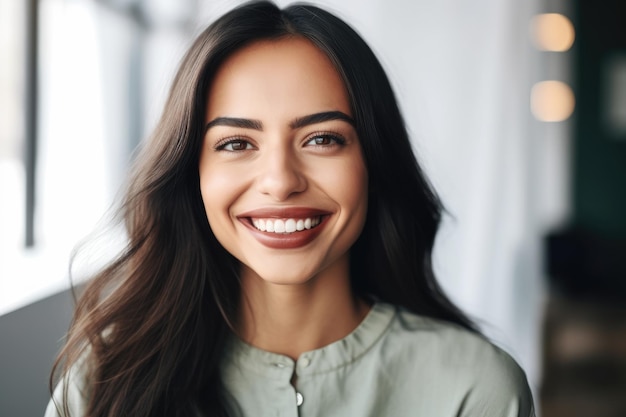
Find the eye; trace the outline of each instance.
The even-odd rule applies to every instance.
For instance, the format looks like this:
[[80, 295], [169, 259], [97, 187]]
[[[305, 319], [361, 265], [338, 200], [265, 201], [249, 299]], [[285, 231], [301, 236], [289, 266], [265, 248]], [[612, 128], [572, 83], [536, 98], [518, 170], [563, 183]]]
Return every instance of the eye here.
[[308, 138], [305, 144], [307, 146], [326, 146], [345, 145], [345, 140], [340, 136], [335, 134], [329, 133], [318, 133]]
[[215, 146], [215, 150], [220, 151], [234, 152], [247, 150], [254, 149], [254, 146], [249, 142], [243, 139], [227, 139], [229, 140], [222, 141]]

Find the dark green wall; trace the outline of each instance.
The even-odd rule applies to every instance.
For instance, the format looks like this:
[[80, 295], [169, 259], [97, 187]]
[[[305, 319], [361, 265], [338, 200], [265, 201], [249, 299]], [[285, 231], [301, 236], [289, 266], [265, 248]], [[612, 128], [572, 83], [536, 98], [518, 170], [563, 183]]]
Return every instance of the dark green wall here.
[[576, 5], [574, 24], [576, 28], [575, 59], [575, 80], [574, 88], [577, 101], [574, 126], [574, 145], [573, 224], [587, 230], [607, 236], [626, 238], [626, 138], [623, 133], [618, 135], [608, 129], [605, 120], [605, 100], [606, 66], [608, 61], [617, 54], [626, 55], [626, 0], [576, 0]]

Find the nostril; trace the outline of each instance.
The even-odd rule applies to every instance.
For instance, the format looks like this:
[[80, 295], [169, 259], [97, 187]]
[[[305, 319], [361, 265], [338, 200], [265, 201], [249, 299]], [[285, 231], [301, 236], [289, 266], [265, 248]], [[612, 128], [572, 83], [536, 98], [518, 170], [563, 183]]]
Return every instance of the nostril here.
[[258, 177], [258, 188], [261, 193], [272, 196], [278, 200], [283, 200], [295, 193], [299, 193], [305, 190], [307, 186], [307, 182], [305, 176], [301, 174], [298, 170], [291, 167], [282, 167], [274, 165]]

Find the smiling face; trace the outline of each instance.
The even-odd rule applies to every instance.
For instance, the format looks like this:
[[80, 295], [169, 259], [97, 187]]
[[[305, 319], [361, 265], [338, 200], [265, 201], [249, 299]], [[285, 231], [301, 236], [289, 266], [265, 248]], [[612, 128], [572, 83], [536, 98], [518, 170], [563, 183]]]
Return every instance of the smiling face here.
[[289, 38], [280, 40], [260, 41], [235, 52], [219, 68], [209, 89], [206, 120], [208, 127], [200, 157], [200, 188], [209, 223], [218, 241], [242, 263], [242, 276], [257, 276], [268, 282], [283, 284], [304, 283], [325, 273], [348, 275], [348, 251], [362, 231], [367, 211], [367, 173], [356, 131], [353, 125], [347, 91], [340, 77], [325, 54], [308, 41], [300, 38]]

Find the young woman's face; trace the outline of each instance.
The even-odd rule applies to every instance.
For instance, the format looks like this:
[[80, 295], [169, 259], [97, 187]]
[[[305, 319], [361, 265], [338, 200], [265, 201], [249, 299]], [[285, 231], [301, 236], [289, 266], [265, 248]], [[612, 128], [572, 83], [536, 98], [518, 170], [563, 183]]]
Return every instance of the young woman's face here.
[[206, 212], [211, 227], [219, 242], [242, 263], [243, 274], [255, 274], [266, 281], [285, 284], [306, 282], [331, 266], [347, 265], [348, 251], [361, 232], [365, 220], [367, 207], [367, 174], [358, 137], [354, 127], [346, 88], [328, 58], [310, 42], [299, 38], [256, 42], [233, 54], [219, 68], [209, 90], [206, 117], [208, 127], [200, 157], [200, 186]]

